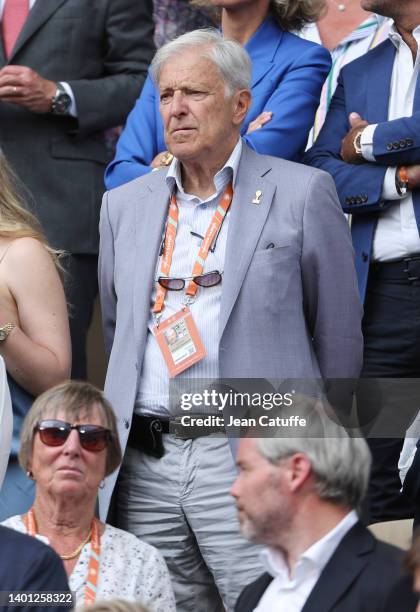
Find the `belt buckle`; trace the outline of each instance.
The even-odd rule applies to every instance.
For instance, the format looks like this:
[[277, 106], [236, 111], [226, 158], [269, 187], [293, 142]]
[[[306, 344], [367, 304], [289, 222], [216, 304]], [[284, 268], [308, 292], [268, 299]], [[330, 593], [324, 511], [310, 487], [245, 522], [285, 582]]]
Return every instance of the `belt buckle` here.
[[182, 424], [181, 420], [182, 416], [177, 416], [170, 420], [169, 426], [170, 432], [177, 439], [185, 440], [190, 438], [191, 436], [190, 435], [186, 436], [185, 433], [185, 428]]
[[420, 261], [420, 257], [407, 257], [402, 260], [405, 262], [406, 266], [403, 271], [407, 273], [409, 282], [412, 282], [420, 279], [420, 276], [410, 276], [410, 271], [409, 266], [410, 262], [415, 261], [413, 262]]

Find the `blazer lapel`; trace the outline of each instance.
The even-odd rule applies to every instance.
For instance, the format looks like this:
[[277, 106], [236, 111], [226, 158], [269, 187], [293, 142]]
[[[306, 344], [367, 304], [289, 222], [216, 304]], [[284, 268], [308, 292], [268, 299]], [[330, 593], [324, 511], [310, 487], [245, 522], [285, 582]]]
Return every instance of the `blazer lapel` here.
[[374, 49], [379, 49], [375, 59], [370, 62], [366, 62], [366, 73], [365, 71], [366, 87], [367, 116], [362, 118], [371, 123], [376, 123], [388, 120], [389, 96], [394, 59], [396, 51], [392, 41], [387, 41]]
[[237, 602], [235, 609], [235, 612], [251, 612], [257, 607], [260, 600], [274, 578], [269, 573], [264, 573], [252, 584], [245, 588]]
[[154, 186], [147, 185], [148, 191], [136, 202], [135, 229], [135, 276], [133, 284], [134, 326], [139, 362], [142, 362], [150, 310], [150, 297], [153, 289], [154, 275], [168, 209], [169, 195], [168, 188], [162, 177], [158, 176], [159, 182]]
[[252, 60], [252, 90], [261, 81], [273, 65], [273, 60], [278, 48], [281, 43], [283, 36], [283, 32], [271, 16], [266, 18], [245, 46], [245, 48], [249, 54]]
[[375, 542], [374, 538], [370, 533], [361, 523], [357, 523], [344, 537], [322, 572], [320, 577], [303, 607], [302, 612], [328, 612], [333, 609], [336, 604], [363, 570], [369, 559], [369, 554], [373, 550]]
[[[274, 184], [262, 177], [272, 169], [266, 160], [256, 154], [243, 143], [243, 150], [236, 182], [230, 215], [224, 269], [219, 326], [219, 339], [221, 338], [225, 327], [242, 285], [247, 270], [269, 212], [276, 188]], [[259, 204], [252, 203], [258, 190], [262, 193]]]
[[68, 0], [37, 0], [37, 1], [32, 8], [19, 36], [9, 59], [8, 63], [12, 62], [14, 57], [24, 45], [32, 36], [51, 16], [60, 6], [64, 4]]

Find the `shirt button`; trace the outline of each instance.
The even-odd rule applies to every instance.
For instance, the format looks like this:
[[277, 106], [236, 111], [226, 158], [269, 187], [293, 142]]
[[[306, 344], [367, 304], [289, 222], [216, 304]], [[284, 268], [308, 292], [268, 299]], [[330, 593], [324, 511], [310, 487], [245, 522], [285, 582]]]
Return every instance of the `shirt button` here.
[[123, 422], [125, 428], [128, 429], [129, 429], [130, 425], [130, 423], [128, 419], [124, 419]]
[[367, 262], [368, 260], [368, 254], [366, 252], [362, 252], [362, 260], [363, 262]]

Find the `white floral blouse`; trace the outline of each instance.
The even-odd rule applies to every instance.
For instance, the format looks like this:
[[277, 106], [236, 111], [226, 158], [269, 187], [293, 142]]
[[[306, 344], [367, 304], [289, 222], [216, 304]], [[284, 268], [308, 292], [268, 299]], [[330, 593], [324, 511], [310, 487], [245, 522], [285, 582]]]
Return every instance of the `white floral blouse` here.
[[[139, 602], [146, 606], [150, 612], [176, 612], [175, 603], [167, 566], [160, 552], [154, 547], [143, 542], [133, 535], [122, 530], [107, 525], [101, 539], [101, 549], [100, 568], [97, 589], [97, 600], [104, 599], [120, 598]], [[76, 594], [76, 601], [78, 605], [83, 603], [85, 583], [90, 554], [90, 546], [88, 542], [82, 550], [77, 563], [69, 579], [70, 590]], [[1, 524], [26, 534], [26, 528], [20, 516], [16, 515], [6, 520]], [[48, 539], [42, 536], [36, 536], [41, 540], [48, 544]]]

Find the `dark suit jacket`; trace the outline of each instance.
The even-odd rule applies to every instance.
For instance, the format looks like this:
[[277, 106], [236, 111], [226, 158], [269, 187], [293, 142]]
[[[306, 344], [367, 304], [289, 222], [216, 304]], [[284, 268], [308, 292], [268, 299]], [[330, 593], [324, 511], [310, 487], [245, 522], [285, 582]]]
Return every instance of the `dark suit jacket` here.
[[[402, 575], [401, 559], [403, 554], [401, 550], [377, 540], [361, 523], [357, 523], [345, 536], [324, 569], [303, 607], [302, 612], [383, 612], [388, 609], [387, 603]], [[251, 612], [256, 606], [273, 578], [266, 572], [243, 590], [236, 604], [235, 612]], [[410, 585], [406, 583], [405, 588], [399, 588], [401, 611], [410, 612], [415, 610]]]
[[109, 157], [104, 136], [105, 129], [122, 124], [140, 91], [153, 53], [153, 0], [37, 0], [21, 32], [9, 61], [5, 60], [2, 44], [0, 44], [0, 68], [7, 64], [24, 65], [30, 67], [48, 80], [68, 82], [74, 93], [78, 115], [77, 119], [57, 117], [50, 114], [36, 114], [11, 104], [0, 101], [0, 146], [34, 197], [36, 214], [41, 221], [51, 244], [73, 253], [96, 253], [98, 246], [98, 230], [99, 212], [103, 188], [103, 173]]
[[[352, 234], [356, 257], [356, 265], [361, 296], [364, 300], [375, 227], [380, 214], [395, 201], [384, 201], [381, 196], [383, 181], [388, 166], [420, 164], [420, 79], [417, 79], [412, 116], [388, 121], [388, 109], [392, 73], [396, 49], [391, 41], [387, 40], [368, 53], [348, 64], [341, 71], [336, 90], [325, 123], [315, 144], [306, 154], [305, 161], [309, 164], [327, 171], [333, 176], [344, 212], [352, 214]], [[378, 124], [373, 138], [373, 153], [377, 162], [368, 162], [358, 165], [345, 163], [340, 157], [341, 141], [350, 128], [348, 118], [351, 111], [358, 113], [371, 124]], [[417, 226], [420, 231], [420, 188], [412, 191]]]
[[[48, 546], [36, 539], [0, 525], [0, 591], [6, 592], [15, 591], [53, 591], [70, 592], [63, 564], [57, 554]], [[19, 610], [26, 612], [39, 612], [43, 607], [29, 606], [16, 607], [0, 605], [0, 612], [15, 612]], [[62, 612], [68, 608], [51, 604], [44, 607], [50, 612]]]

